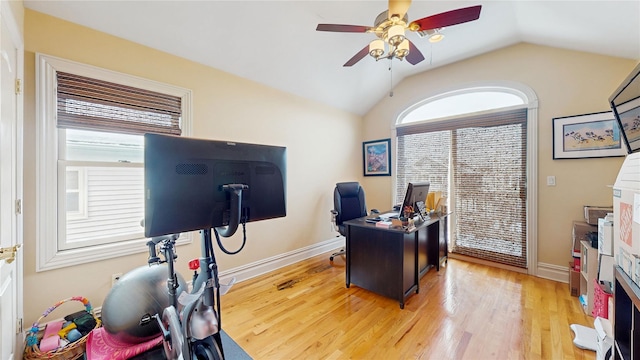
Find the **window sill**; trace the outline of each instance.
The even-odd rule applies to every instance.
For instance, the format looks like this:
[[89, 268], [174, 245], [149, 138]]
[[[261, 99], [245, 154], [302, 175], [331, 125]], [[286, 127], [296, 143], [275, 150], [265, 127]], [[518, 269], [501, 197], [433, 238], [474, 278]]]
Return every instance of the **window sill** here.
[[[148, 248], [146, 245], [148, 239], [144, 238], [123, 242], [113, 243], [62, 251], [58, 251], [57, 247], [43, 248], [37, 247], [37, 252], [36, 256], [38, 260], [36, 266], [36, 272], [40, 272], [83, 264], [106, 260], [129, 255], [148, 252]], [[190, 233], [182, 234], [176, 242], [177, 246], [193, 243], [194, 232]]]

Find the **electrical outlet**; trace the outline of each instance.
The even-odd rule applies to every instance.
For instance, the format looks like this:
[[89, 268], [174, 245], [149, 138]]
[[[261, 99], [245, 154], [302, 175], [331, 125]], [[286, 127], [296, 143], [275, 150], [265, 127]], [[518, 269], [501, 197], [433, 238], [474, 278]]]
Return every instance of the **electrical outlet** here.
[[111, 286], [114, 286], [119, 279], [121, 278], [122, 274], [123, 273], [113, 273], [111, 277]]

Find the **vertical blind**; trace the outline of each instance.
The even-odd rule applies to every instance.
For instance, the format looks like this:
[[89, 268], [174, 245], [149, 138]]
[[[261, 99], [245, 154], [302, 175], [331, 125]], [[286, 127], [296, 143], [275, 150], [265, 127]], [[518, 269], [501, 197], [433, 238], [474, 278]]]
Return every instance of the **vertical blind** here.
[[57, 121], [58, 127], [136, 134], [143, 134], [148, 132], [181, 135], [181, 97], [174, 96], [77, 75], [63, 72], [57, 72]]
[[479, 115], [438, 122], [416, 124], [397, 128], [398, 140], [397, 181], [399, 198], [403, 195], [404, 188], [409, 181], [430, 180], [434, 191], [441, 191], [450, 198], [456, 221], [452, 226], [451, 252], [523, 268], [527, 268], [526, 223], [526, 108]]

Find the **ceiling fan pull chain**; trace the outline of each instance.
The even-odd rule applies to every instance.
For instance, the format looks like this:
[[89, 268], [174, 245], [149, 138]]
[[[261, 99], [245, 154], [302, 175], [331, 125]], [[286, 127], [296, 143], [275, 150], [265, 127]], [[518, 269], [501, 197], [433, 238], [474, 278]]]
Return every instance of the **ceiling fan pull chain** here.
[[389, 61], [390, 80], [390, 88], [389, 97], [393, 97], [393, 83], [392, 72], [392, 68], [393, 62], [391, 58]]

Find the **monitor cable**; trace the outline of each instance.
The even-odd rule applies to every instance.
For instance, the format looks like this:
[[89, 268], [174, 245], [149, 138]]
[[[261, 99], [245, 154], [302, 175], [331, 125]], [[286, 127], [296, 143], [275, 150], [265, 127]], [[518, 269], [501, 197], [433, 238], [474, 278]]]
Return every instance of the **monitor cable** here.
[[225, 254], [232, 255], [238, 254], [245, 246], [247, 237], [246, 236], [246, 221], [243, 219], [242, 223], [241, 221], [243, 232], [243, 240], [241, 245], [240, 248], [234, 251], [230, 251], [225, 248], [221, 242], [220, 237], [216, 228], [214, 228], [214, 232], [216, 239], [217, 243], [220, 248]]
[[[228, 225], [225, 227], [214, 227], [214, 234], [219, 247], [225, 254], [232, 255], [238, 254], [243, 249], [246, 244], [246, 216], [242, 216], [242, 196], [243, 190], [247, 190], [249, 187], [245, 184], [227, 184], [222, 186], [222, 190], [228, 192], [230, 196], [229, 198], [230, 202], [230, 216]], [[242, 224], [243, 232], [243, 240], [240, 248], [235, 251], [229, 251], [221, 244], [220, 236], [229, 237], [235, 233], [239, 224]]]

